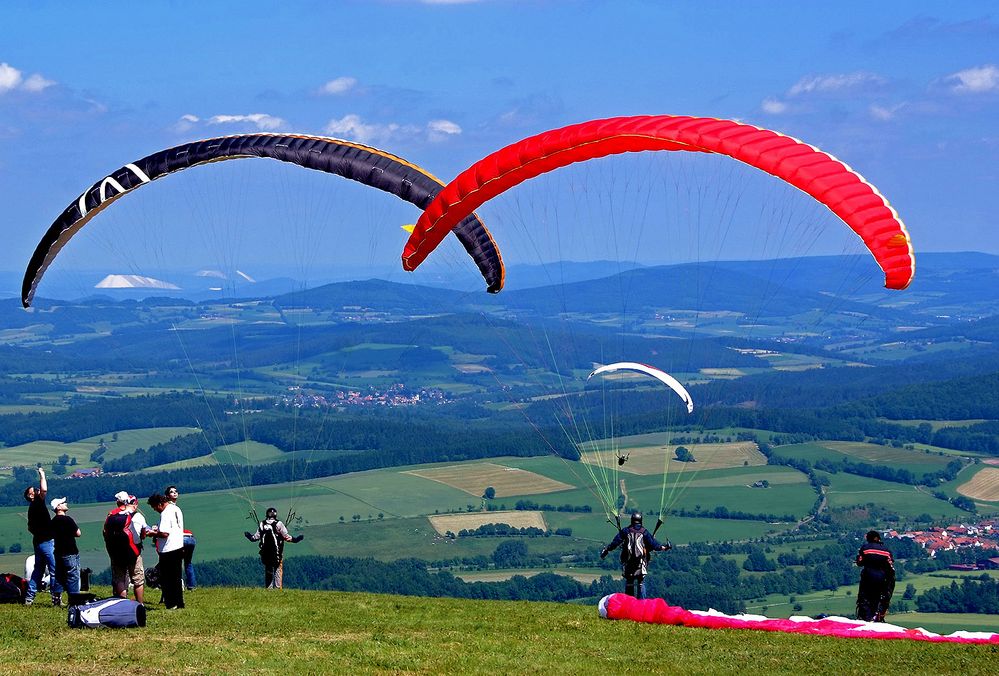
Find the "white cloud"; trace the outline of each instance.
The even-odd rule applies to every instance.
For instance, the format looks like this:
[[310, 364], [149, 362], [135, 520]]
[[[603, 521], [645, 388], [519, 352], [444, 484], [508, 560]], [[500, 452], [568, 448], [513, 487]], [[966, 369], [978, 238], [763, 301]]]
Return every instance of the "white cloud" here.
[[862, 72], [851, 73], [820, 76], [802, 78], [788, 90], [788, 96], [799, 96], [804, 94], [837, 92], [865, 87], [882, 87], [886, 82], [885, 78], [872, 73]]
[[38, 74], [31, 74], [23, 84], [23, 89], [30, 92], [39, 92], [56, 84], [54, 81], [49, 80]]
[[183, 134], [188, 132], [195, 127], [200, 120], [196, 115], [186, 114], [180, 117], [174, 124], [172, 128], [177, 133]]
[[39, 74], [32, 74], [25, 80], [22, 71], [3, 61], [0, 65], [0, 94], [16, 89], [33, 93], [41, 92], [43, 90], [56, 84], [55, 82], [46, 78]]
[[890, 106], [885, 106], [877, 104], [873, 104], [869, 106], [869, 111], [872, 117], [878, 120], [887, 121], [894, 119], [899, 111], [906, 105], [901, 103]]
[[999, 91], [999, 68], [991, 64], [970, 68], [952, 74], [946, 77], [945, 81], [950, 84], [954, 92], [963, 93], [981, 93], [993, 91]]
[[19, 86], [22, 80], [22, 76], [21, 71], [11, 66], [5, 62], [0, 63], [0, 93], [14, 89]]
[[345, 94], [356, 86], [357, 82], [356, 78], [346, 76], [342, 76], [329, 81], [322, 85], [319, 89], [319, 94], [330, 95], [338, 95]]
[[381, 124], [364, 122], [358, 114], [348, 114], [338, 120], [331, 120], [325, 127], [326, 133], [338, 137], [357, 141], [363, 143], [374, 143], [385, 142], [404, 129], [401, 125], [394, 123]]
[[462, 129], [458, 124], [448, 120], [442, 119], [430, 121], [427, 125], [428, 139], [433, 142], [439, 142], [462, 133]]
[[249, 124], [262, 131], [272, 131], [278, 129], [287, 125], [286, 121], [281, 118], [262, 113], [255, 113], [246, 115], [216, 115], [208, 119], [206, 124], [213, 125]]
[[461, 134], [463, 130], [457, 123], [444, 119], [435, 119], [423, 126], [393, 122], [385, 123], [376, 123], [364, 121], [358, 114], [347, 114], [341, 118], [330, 120], [324, 128], [325, 133], [335, 137], [373, 145], [378, 145], [398, 140], [407, 139], [425, 140], [434, 143], [441, 142]]
[[766, 98], [761, 104], [762, 110], [767, 113], [776, 115], [784, 113], [788, 110], [788, 106], [786, 103], [775, 98]]

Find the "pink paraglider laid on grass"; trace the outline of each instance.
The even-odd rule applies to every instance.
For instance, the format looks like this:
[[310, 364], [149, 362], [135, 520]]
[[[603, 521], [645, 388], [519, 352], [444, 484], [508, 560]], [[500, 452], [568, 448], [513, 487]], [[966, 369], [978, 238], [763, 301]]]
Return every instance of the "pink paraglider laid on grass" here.
[[866, 622], [839, 617], [828, 617], [821, 619], [799, 616], [783, 619], [776, 619], [752, 614], [728, 615], [714, 610], [702, 611], [692, 611], [676, 606], [669, 606], [664, 599], [637, 599], [625, 594], [618, 593], [602, 597], [598, 605], [600, 617], [610, 619], [714, 629], [746, 629], [849, 638], [902, 639], [923, 641], [986, 644], [999, 644], [999, 634], [987, 632], [959, 631], [946, 635], [937, 634], [921, 628], [907, 628], [886, 623]]

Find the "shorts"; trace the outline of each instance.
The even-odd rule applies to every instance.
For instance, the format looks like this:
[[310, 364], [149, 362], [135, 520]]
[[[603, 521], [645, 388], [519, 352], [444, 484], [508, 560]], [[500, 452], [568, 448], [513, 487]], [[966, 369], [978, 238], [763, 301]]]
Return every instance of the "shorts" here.
[[135, 587], [143, 586], [145, 581], [143, 561], [141, 555], [134, 560], [126, 562], [118, 562], [112, 561], [112, 583], [116, 589], [126, 589], [130, 583]]

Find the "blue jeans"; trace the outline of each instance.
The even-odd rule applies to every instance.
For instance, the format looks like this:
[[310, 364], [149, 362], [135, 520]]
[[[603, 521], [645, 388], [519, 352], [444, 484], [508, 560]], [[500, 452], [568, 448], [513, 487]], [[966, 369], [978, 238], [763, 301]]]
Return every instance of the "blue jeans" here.
[[194, 567], [192, 561], [194, 551], [196, 544], [196, 538], [192, 535], [184, 535], [183, 542], [184, 579], [185, 587], [189, 590], [196, 588], [196, 579]]
[[58, 557], [56, 563], [56, 572], [55, 577], [60, 585], [71, 595], [80, 594], [80, 561], [78, 553], [71, 555], [63, 555]]
[[54, 552], [54, 540], [48, 540], [34, 546], [35, 562], [31, 577], [29, 581], [25, 602], [28, 603], [33, 601], [42, 580], [47, 565], [50, 572], [50, 589], [52, 596], [61, 595], [62, 587], [55, 575], [56, 567]]

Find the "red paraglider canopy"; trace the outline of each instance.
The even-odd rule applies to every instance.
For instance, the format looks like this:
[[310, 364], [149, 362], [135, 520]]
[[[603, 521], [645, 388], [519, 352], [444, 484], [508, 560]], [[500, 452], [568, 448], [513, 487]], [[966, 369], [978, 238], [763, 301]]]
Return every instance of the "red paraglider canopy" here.
[[726, 155], [780, 178], [822, 202], [860, 236], [885, 274], [887, 288], [905, 289], [913, 278], [915, 263], [909, 235], [899, 217], [878, 190], [846, 164], [808, 144], [782, 134], [735, 121], [708, 118], [663, 115], [609, 118], [576, 124], [527, 138], [489, 155], [465, 170], [439, 193], [422, 214], [401, 256], [404, 269], [414, 271], [458, 223], [487, 201], [519, 183], [573, 163], [620, 153], [659, 150], [707, 152]]
[[755, 615], [728, 615], [715, 611], [692, 611], [676, 606], [670, 606], [662, 599], [638, 599], [618, 593], [603, 597], [598, 606], [599, 615], [606, 619], [625, 619], [640, 622], [715, 629], [745, 629], [848, 638], [901, 639], [933, 642], [942, 642], [999, 644], [999, 634], [988, 632], [961, 631], [946, 635], [940, 635], [920, 628], [912, 629], [881, 623], [866, 622], [832, 617], [817, 619], [805, 617], [794, 617], [787, 619], [773, 619]]

